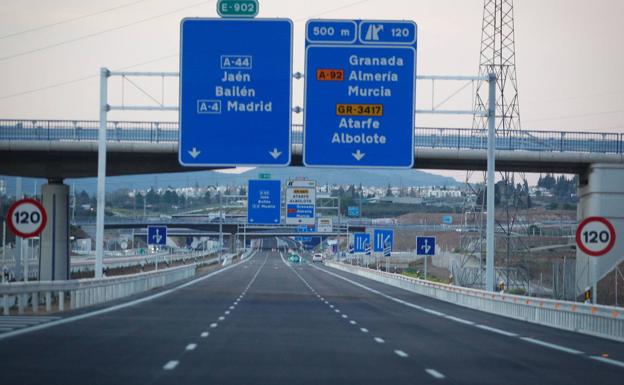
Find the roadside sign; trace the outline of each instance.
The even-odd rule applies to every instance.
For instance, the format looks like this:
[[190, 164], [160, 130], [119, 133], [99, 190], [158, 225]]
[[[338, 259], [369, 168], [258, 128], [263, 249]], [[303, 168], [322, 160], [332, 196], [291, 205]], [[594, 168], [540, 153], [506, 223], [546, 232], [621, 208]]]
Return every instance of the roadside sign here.
[[15, 202], [9, 207], [6, 220], [10, 231], [15, 235], [24, 238], [29, 238], [38, 236], [43, 230], [45, 228], [47, 221], [47, 215], [44, 207], [39, 201], [29, 198], [25, 198]]
[[354, 236], [354, 252], [357, 253], [362, 253], [367, 252], [368, 249], [370, 252], [370, 234], [368, 233], [355, 233]]
[[609, 220], [603, 217], [587, 217], [578, 225], [576, 233], [576, 241], [577, 245], [581, 251], [590, 256], [598, 257], [606, 254], [612, 249], [615, 244], [616, 238], [616, 233], [614, 227]]
[[181, 21], [180, 76], [180, 100], [179, 161], [182, 166], [210, 167], [248, 165], [286, 166], [290, 164], [291, 152], [290, 130], [291, 122], [292, 67], [292, 21], [288, 19], [213, 19], [189, 18]]
[[412, 168], [414, 160], [414, 125], [417, 25], [410, 21], [309, 20], [306, 26], [306, 46], [303, 163], [307, 166], [332, 167], [365, 167]]
[[453, 216], [449, 215], [446, 215], [442, 217], [442, 223], [445, 224], [452, 225], [453, 223]]
[[220, 16], [225, 18], [229, 17], [240, 18], [252, 18], [257, 16], [259, 9], [259, 5], [257, 0], [219, 0], [217, 4], [217, 11]]
[[389, 229], [374, 229], [374, 252], [384, 252], [388, 247], [392, 251], [393, 243], [393, 230]]
[[416, 239], [416, 254], [418, 255], [431, 256], [435, 255], [436, 243], [436, 236], [417, 236]]
[[307, 180], [291, 180], [287, 182], [286, 193], [286, 224], [302, 224], [315, 225], [316, 183], [315, 181]]
[[333, 230], [333, 222], [332, 218], [321, 217], [323, 218], [318, 218], [317, 229], [318, 233], [331, 233]]
[[166, 245], [167, 233], [167, 226], [147, 226], [147, 245], [159, 245], [161, 246]]
[[353, 217], [358, 217], [360, 216], [360, 212], [359, 207], [355, 206], [348, 206], [347, 211], [347, 216], [350, 217], [355, 218]]

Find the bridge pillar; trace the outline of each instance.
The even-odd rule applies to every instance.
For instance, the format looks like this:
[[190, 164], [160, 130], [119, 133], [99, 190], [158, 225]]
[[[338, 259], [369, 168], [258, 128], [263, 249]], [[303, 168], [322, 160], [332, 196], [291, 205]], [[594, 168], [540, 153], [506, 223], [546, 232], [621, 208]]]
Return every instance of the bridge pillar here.
[[62, 183], [62, 180], [56, 179], [49, 179], [48, 184], [42, 185], [42, 202], [47, 212], [48, 220], [46, 227], [41, 234], [40, 243], [40, 249], [39, 280], [65, 280], [69, 279], [69, 268], [70, 264], [69, 253], [69, 186]]
[[[618, 164], [598, 164], [590, 164], [587, 174], [581, 176], [578, 192], [579, 202], [577, 212], [577, 218], [579, 222], [588, 217], [598, 216], [607, 218], [615, 227], [616, 241], [614, 246], [609, 253], [599, 257], [593, 257], [586, 254], [577, 247], [576, 254], [576, 295], [582, 294], [587, 287], [592, 287], [595, 281], [599, 281], [615, 268], [614, 267], [624, 259], [624, 165]], [[593, 291], [595, 301], [598, 296], [595, 289]]]

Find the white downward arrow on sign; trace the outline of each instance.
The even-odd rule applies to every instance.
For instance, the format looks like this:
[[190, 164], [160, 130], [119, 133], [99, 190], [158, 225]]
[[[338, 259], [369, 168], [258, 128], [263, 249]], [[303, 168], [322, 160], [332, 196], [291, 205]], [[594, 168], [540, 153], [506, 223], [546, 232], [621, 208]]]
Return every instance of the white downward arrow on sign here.
[[352, 153], [352, 154], [357, 161], [360, 161], [365, 155], [365, 153], [362, 153], [359, 149], [354, 153]]
[[421, 248], [424, 250], [425, 254], [429, 254], [430, 248], [431, 250], [431, 245], [428, 244], [428, 240], [426, 239], [424, 240], [424, 244]]
[[201, 152], [202, 151], [198, 151], [194, 146], [191, 150], [187, 152], [194, 158], [196, 158]]
[[269, 151], [269, 154], [275, 159], [277, 159], [282, 153], [283, 152], [279, 152], [275, 147], [273, 150], [274, 151]]

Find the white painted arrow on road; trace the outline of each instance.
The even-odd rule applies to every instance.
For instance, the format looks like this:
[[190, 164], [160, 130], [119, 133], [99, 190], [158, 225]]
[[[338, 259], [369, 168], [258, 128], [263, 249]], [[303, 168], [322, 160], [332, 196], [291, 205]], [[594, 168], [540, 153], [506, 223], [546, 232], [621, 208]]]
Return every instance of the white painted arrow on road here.
[[194, 146], [191, 150], [187, 152], [194, 158], [196, 158], [201, 152], [202, 151], [198, 151]]
[[360, 161], [365, 155], [365, 153], [362, 153], [359, 149], [354, 153], [352, 153], [352, 154], [357, 161]]
[[275, 159], [276, 159], [283, 153], [274, 148], [273, 151], [269, 151], [269, 154]]

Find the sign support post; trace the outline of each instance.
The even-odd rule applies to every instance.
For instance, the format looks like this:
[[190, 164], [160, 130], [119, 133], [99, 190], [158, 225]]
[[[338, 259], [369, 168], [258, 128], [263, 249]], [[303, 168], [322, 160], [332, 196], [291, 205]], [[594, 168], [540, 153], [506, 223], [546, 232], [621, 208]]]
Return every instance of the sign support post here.
[[488, 100], [488, 119], [487, 164], [487, 207], [486, 240], [487, 244], [486, 251], [486, 274], [485, 291], [494, 291], [494, 287], [495, 273], [494, 268], [495, 246], [495, 235], [494, 231], [495, 217], [495, 190], [494, 186], [495, 170], [495, 148], [496, 144], [495, 129], [496, 99], [496, 75], [490, 72], [488, 80], [489, 89]]

